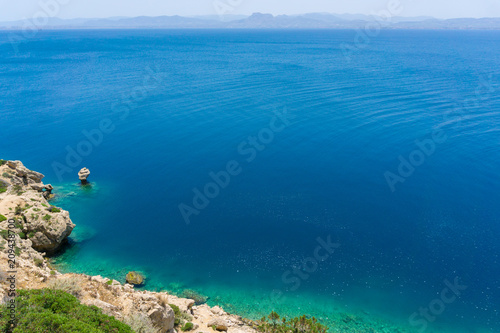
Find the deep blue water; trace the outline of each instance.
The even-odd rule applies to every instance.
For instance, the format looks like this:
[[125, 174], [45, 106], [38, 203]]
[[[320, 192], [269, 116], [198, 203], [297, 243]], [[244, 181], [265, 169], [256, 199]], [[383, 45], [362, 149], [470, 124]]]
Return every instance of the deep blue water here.
[[[19, 32], [0, 32], [0, 158], [22, 160], [27, 167], [46, 174], [45, 182], [58, 187], [57, 205], [69, 210], [76, 225], [71, 248], [56, 260], [64, 270], [106, 275], [122, 281], [127, 270], [142, 270], [148, 277], [146, 288], [171, 290], [194, 289], [210, 297], [210, 302], [246, 316], [259, 317], [274, 309], [289, 315], [308, 313], [329, 322], [337, 311], [379, 316], [409, 329], [418, 329], [428, 322], [427, 332], [500, 332], [500, 269], [499, 265], [500, 207], [500, 97], [500, 32], [476, 31], [385, 31], [345, 56], [341, 44], [354, 45], [355, 31], [150, 31], [43, 31], [20, 43], [16, 53], [8, 39]], [[229, 161], [237, 161], [240, 172], [185, 224], [178, 205], [193, 206], [194, 188], [202, 190], [212, 181], [210, 173], [225, 170]], [[318, 237], [328, 239], [341, 245], [322, 262], [307, 260], [307, 271], [293, 272], [292, 267], [300, 267], [304, 259], [314, 257]], [[460, 296], [439, 309], [441, 291], [457, 277], [465, 287]], [[399, 177], [400, 157], [417, 163], [391, 188], [385, 177]], [[408, 317], [431, 304], [438, 313], [432, 323], [418, 315], [412, 327]], [[91, 170], [92, 189], [80, 189], [76, 173], [84, 166]], [[107, 132], [90, 144], [83, 131], [95, 133], [103, 124]], [[68, 150], [80, 150], [81, 160], [72, 156], [67, 164]], [[286, 297], [277, 301], [271, 297], [273, 290], [282, 291]], [[274, 116], [287, 114], [289, 123]], [[417, 142], [426, 143], [423, 154]]]

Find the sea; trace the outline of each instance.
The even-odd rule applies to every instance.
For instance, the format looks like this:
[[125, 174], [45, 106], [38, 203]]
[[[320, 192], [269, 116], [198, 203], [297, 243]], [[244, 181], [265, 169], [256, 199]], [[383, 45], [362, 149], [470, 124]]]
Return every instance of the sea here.
[[[55, 186], [52, 204], [67, 210], [76, 226], [66, 247], [50, 260], [61, 271], [106, 276], [124, 283], [127, 271], [139, 271], [147, 277], [143, 289], [183, 295], [194, 292], [229, 312], [256, 320], [274, 311], [288, 318], [303, 315], [316, 317], [333, 332], [500, 332], [500, 31], [357, 30], [131, 30], [0, 31], [0, 159], [21, 160], [27, 167], [45, 174], [44, 182]], [[81, 186], [77, 173], [83, 167], [90, 168], [89, 186]]]

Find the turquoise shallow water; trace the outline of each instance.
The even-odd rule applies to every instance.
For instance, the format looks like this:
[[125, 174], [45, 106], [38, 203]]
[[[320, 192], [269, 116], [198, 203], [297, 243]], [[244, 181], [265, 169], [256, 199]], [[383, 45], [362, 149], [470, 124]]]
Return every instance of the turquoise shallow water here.
[[[355, 315], [352, 331], [364, 332], [363, 324], [370, 320], [380, 333], [388, 322], [399, 326], [401, 331], [423, 328], [428, 332], [498, 332], [500, 327], [498, 252], [500, 183], [498, 179], [500, 111], [499, 32], [385, 31], [345, 59], [341, 43], [354, 43], [354, 31], [86, 31], [42, 32], [20, 44], [16, 54], [9, 42], [9, 32], [0, 32], [0, 118], [2, 127], [1, 158], [22, 160], [28, 167], [44, 173], [59, 195], [53, 203], [69, 210], [76, 226], [69, 249], [54, 260], [62, 270], [104, 275], [123, 281], [127, 270], [142, 270], [148, 277], [145, 288], [178, 292], [191, 288], [209, 297], [209, 304], [219, 304], [236, 313], [256, 319], [274, 309], [288, 315], [316, 315], [336, 330], [344, 319], [339, 313]], [[225, 170], [231, 160], [240, 166], [224, 188], [185, 222], [178, 205], [193, 206], [194, 189], [202, 190], [213, 180], [210, 174]], [[441, 293], [455, 277], [467, 288], [429, 320], [422, 315], [409, 319], [420, 307], [438, 306]], [[341, 246], [322, 261], [313, 260], [319, 239], [329, 238]], [[76, 173], [84, 165], [91, 170], [92, 189], [83, 189], [76, 184]], [[397, 179], [392, 190], [386, 179], [389, 171]], [[285, 294], [279, 303], [272, 297], [273, 291]], [[286, 110], [289, 123], [275, 116]], [[399, 158], [419, 166], [412, 168]]]

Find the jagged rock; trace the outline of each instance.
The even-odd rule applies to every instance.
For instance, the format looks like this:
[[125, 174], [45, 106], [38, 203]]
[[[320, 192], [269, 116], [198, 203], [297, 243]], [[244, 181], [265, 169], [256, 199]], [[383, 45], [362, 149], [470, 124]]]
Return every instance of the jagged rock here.
[[[6, 165], [0, 166], [1, 174], [5, 171], [9, 171], [12, 177], [5, 180], [12, 185], [21, 186], [21, 190], [9, 191], [5, 197], [0, 202], [0, 214], [11, 217], [21, 214], [24, 222], [21, 231], [28, 236], [29, 246], [40, 252], [52, 253], [58, 250], [63, 243], [65, 242], [75, 226], [72, 222], [67, 211], [62, 210], [47, 212], [48, 203], [47, 198], [51, 195], [53, 188], [50, 184], [44, 185], [41, 181], [43, 174], [28, 169], [19, 161], [8, 161]], [[21, 212], [13, 213], [20, 208]], [[43, 195], [39, 194], [43, 191]]]
[[163, 307], [159, 305], [155, 305], [147, 314], [151, 320], [154, 326], [160, 328], [162, 332], [166, 332], [174, 328], [175, 316], [173, 311], [170, 306]]
[[211, 308], [211, 312], [214, 314], [220, 315], [224, 315], [226, 314], [222, 308], [218, 306], [213, 306], [215, 307]]
[[79, 178], [83, 186], [84, 185], [88, 183], [87, 179], [90, 174], [90, 170], [85, 167], [78, 172], [78, 174]]
[[139, 273], [132, 271], [133, 272], [129, 272], [126, 276], [126, 279], [127, 283], [134, 285], [142, 285], [144, 282], [145, 278]]
[[194, 300], [190, 299], [182, 298], [172, 295], [168, 295], [168, 303], [171, 303], [177, 305], [181, 311], [188, 312], [192, 311], [191, 310], [195, 304]]
[[50, 184], [45, 185], [42, 183], [37, 183], [33, 184], [30, 184], [31, 188], [39, 192], [42, 192], [45, 198], [49, 200], [52, 195], [52, 190], [54, 189], [52, 185]]
[[23, 180], [23, 183], [27, 185], [27, 184], [40, 183], [44, 176], [43, 174], [28, 169], [19, 161], [7, 161], [7, 166], [15, 171], [15, 175]]
[[51, 213], [43, 215], [43, 216], [36, 214], [38, 212], [33, 211], [34, 206], [27, 211], [25, 215], [27, 220], [26, 229], [28, 233], [34, 233], [34, 237], [30, 238], [32, 242], [32, 247], [39, 252], [43, 252], [52, 253], [58, 250], [61, 245], [67, 240], [67, 238], [71, 233], [75, 226], [70, 219], [67, 211], [62, 210], [58, 213]]

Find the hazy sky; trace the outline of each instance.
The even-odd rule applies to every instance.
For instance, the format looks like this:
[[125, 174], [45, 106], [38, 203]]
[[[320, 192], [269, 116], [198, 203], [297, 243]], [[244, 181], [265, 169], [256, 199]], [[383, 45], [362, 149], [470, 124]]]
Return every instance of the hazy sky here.
[[386, 8], [391, 1], [400, 1], [403, 10], [400, 16], [432, 16], [440, 18], [465, 17], [500, 17], [500, 0], [175, 0], [34, 0], [0, 0], [0, 21], [15, 20], [26, 18], [30, 19], [47, 4], [60, 3], [50, 16], [65, 18], [90, 17], [134, 16], [144, 15], [149, 16], [172, 15], [190, 16], [195, 15], [217, 15], [216, 3], [229, 14], [250, 14], [254, 12], [259, 12], [277, 14], [296, 14], [312, 12], [351, 13], [372, 14]]

